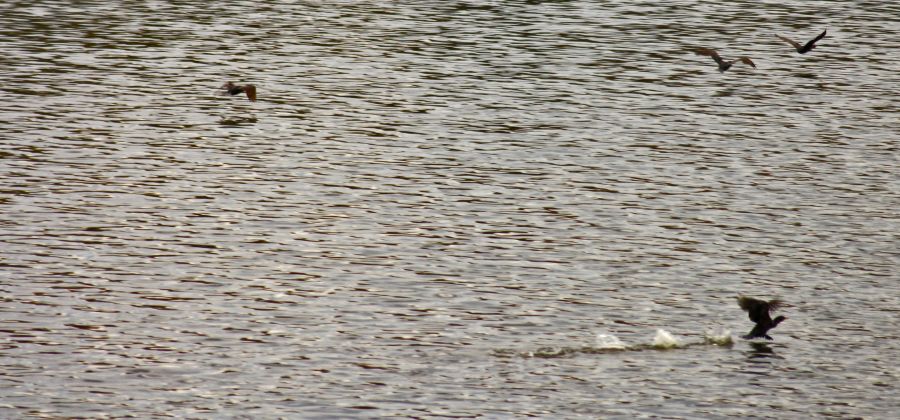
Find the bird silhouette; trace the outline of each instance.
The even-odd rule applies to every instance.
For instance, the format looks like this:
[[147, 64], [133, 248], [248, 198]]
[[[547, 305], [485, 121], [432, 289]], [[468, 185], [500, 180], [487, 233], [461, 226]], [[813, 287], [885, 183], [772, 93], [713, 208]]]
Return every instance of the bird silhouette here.
[[816, 47], [815, 43], [825, 37], [827, 30], [825, 30], [815, 38], [809, 41], [804, 45], [800, 45], [800, 44], [790, 39], [776, 34], [775, 36], [780, 39], [790, 44], [796, 49], [799, 54], [804, 54], [810, 51]]
[[760, 338], [773, 339], [766, 333], [775, 327], [787, 318], [783, 316], [778, 316], [773, 320], [770, 315], [770, 312], [775, 310], [782, 306], [784, 302], [777, 300], [765, 301], [749, 297], [739, 296], [737, 299], [740, 307], [744, 310], [748, 312], [750, 320], [757, 323], [749, 333], [741, 338], [747, 339]]
[[718, 64], [719, 71], [723, 73], [730, 68], [738, 61], [756, 68], [756, 66], [750, 58], [746, 57], [740, 57], [734, 60], [724, 60], [715, 50], [707, 48], [700, 48], [694, 51], [698, 55], [702, 55], [712, 57], [714, 61]]
[[250, 84], [242, 85], [237, 85], [232, 82], [228, 82], [219, 89], [224, 89], [226, 93], [232, 95], [236, 95], [240, 93], [245, 93], [250, 101], [256, 101], [256, 89], [255, 85]]

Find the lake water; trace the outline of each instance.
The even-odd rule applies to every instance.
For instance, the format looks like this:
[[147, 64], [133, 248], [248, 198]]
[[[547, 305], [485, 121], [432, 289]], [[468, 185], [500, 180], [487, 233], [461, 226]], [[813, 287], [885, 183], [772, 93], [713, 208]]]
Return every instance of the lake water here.
[[[881, 1], [594, 2], [590, 1], [322, 1], [256, 2], [11, 1], [0, 4], [0, 170], [3, 182], [0, 194], [0, 417], [377, 418], [892, 418], [900, 409], [900, 273], [900, 88], [900, 5]], [[738, 294], [784, 299], [786, 320], [767, 342], [741, 340], [753, 325], [734, 300]], [[691, 53], [697, 47], [716, 48], [726, 58], [751, 57], [757, 69], [739, 63], [721, 75], [712, 59]], [[217, 91], [226, 80], [257, 85], [258, 102]], [[799, 55], [775, 33], [804, 43], [827, 28], [828, 34], [809, 54]]]

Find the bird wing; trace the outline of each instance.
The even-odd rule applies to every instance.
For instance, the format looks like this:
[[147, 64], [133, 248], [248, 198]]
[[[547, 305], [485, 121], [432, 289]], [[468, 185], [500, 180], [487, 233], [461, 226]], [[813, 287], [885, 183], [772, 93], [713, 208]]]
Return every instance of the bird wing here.
[[767, 304], [767, 311], [770, 312], [776, 311], [778, 309], [783, 306], [783, 301], [782, 301], [778, 299], [770, 300]]
[[756, 66], [753, 62], [752, 60], [751, 60], [747, 57], [740, 57], [739, 59], [742, 63], [747, 64], [753, 67], [754, 68], [756, 68]]
[[707, 48], [699, 48], [694, 52], [698, 55], [702, 55], [712, 57], [715, 62], [721, 66], [723, 65], [723, 60], [715, 50]]
[[807, 50], [811, 49], [815, 43], [825, 37], [827, 30], [826, 30], [822, 32], [822, 33], [812, 40], [811, 40], [804, 45], [802, 49]]
[[801, 45], [798, 43], [790, 39], [783, 37], [779, 35], [774, 35], [778, 38], [788, 43], [797, 49], [801, 49]]
[[695, 50], [696, 55], [701, 55], [713, 57], [715, 59], [721, 59], [721, 58], [715, 50], [707, 48], [699, 48]]
[[737, 298], [739, 306], [744, 310], [748, 311], [754, 306], [761, 303], [765, 303], [763, 301], [749, 297], [743, 296], [738, 296]]
[[769, 305], [767, 302], [757, 299], [743, 296], [739, 296], [738, 299], [739, 306], [748, 313], [750, 320], [757, 323], [764, 319], [769, 318], [768, 312], [769, 310]]
[[244, 86], [244, 89], [247, 96], [250, 101], [256, 101], [256, 88], [253, 84], [249, 84]]

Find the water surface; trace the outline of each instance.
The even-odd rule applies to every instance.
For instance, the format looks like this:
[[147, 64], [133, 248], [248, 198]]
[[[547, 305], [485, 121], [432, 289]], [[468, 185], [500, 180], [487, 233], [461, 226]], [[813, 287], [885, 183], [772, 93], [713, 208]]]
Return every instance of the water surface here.
[[[5, 303], [0, 313], [1, 417], [418, 418], [734, 418], [885, 418], [897, 411], [899, 275], [898, 92], [900, 80], [900, 7], [888, 2], [705, 2], [469, 1], [368, 2], [364, 1], [233, 2], [214, 6], [201, 2], [44, 2], [11, 2], [0, 6], [0, 116], [5, 134], [0, 141], [0, 285]], [[787, 319], [768, 344], [739, 340], [752, 326], [733, 298], [739, 294], [785, 299]], [[738, 65], [720, 75], [711, 59], [691, 53], [694, 47], [716, 47], [726, 58], [747, 55], [759, 68]], [[217, 87], [229, 80], [257, 85], [260, 101], [218, 95]], [[827, 27], [828, 35], [813, 52], [800, 56], [775, 33], [804, 42]]]

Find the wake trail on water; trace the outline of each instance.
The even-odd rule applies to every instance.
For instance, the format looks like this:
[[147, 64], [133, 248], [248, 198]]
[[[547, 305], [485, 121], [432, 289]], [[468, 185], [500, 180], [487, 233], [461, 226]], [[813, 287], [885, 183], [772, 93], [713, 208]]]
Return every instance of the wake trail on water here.
[[567, 357], [576, 354], [605, 354], [635, 351], [661, 351], [682, 349], [707, 346], [718, 347], [731, 347], [735, 342], [729, 330], [719, 330], [705, 333], [702, 341], [688, 341], [680, 340], [665, 329], [657, 329], [653, 339], [647, 343], [627, 344], [613, 334], [605, 333], [597, 333], [594, 346], [572, 347], [543, 347], [533, 350], [518, 350], [510, 349], [493, 351], [495, 356], [504, 357], [549, 358]]

